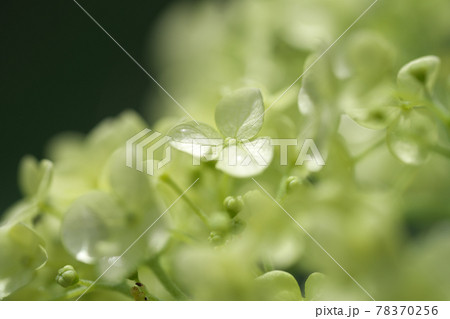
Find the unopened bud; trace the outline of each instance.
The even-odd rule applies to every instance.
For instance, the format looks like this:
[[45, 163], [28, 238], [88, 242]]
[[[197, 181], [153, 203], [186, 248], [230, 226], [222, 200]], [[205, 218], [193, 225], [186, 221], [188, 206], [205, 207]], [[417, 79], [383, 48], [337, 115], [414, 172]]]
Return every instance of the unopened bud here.
[[230, 219], [230, 218], [227, 213], [223, 212], [216, 212], [212, 213], [209, 219], [209, 222], [211, 229], [217, 231], [222, 232], [226, 232], [229, 228], [231, 224]]
[[289, 176], [286, 180], [287, 190], [289, 190], [293, 189], [299, 185], [301, 183], [298, 177], [296, 176]]
[[227, 211], [230, 215], [232, 217], [236, 216], [242, 209], [244, 205], [244, 200], [243, 202], [242, 196], [232, 197], [234, 196], [230, 196], [226, 197], [223, 204]]
[[67, 265], [62, 268], [58, 270], [58, 274], [56, 277], [56, 282], [60, 285], [65, 288], [74, 285], [79, 282], [79, 278], [78, 274], [74, 268], [74, 267], [70, 265]]

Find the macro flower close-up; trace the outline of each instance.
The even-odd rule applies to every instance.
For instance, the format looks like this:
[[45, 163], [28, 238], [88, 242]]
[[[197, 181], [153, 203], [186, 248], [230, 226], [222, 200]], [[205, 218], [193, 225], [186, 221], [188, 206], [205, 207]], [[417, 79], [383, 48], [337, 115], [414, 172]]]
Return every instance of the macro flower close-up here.
[[[2, 97], [4, 150], [0, 223], [0, 301], [243, 301], [355, 301], [450, 301], [450, 2], [446, 0], [262, 0], [185, 0], [132, 1], [125, 3], [118, 1], [69, 1], [21, 13], [18, 4], [8, 4], [10, 32], [5, 41]], [[378, 314], [394, 315], [389, 305]], [[326, 308], [315, 308], [316, 317], [324, 315]]]

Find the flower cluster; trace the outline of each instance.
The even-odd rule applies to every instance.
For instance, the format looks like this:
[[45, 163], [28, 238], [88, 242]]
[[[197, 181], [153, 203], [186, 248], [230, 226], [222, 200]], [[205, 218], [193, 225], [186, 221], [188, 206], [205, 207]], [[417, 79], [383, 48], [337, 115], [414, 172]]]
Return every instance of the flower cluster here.
[[[179, 112], [154, 96], [149, 101], [170, 111], [151, 127], [171, 137], [172, 160], [152, 177], [125, 165], [126, 141], [149, 125], [133, 111], [126, 111], [115, 118], [105, 120], [85, 136], [75, 133], [59, 135], [48, 144], [47, 159], [39, 161], [28, 155], [20, 164], [18, 182], [24, 197], [4, 213], [0, 227], [0, 299], [15, 300], [291, 300], [368, 299], [367, 294], [335, 263], [336, 261], [377, 299], [450, 299], [450, 276], [445, 265], [450, 259], [449, 190], [450, 126], [448, 71], [449, 1], [437, 1], [443, 9], [431, 8], [419, 0], [408, 0], [398, 17], [397, 2], [384, 3], [384, 8], [376, 7], [366, 23], [352, 31], [327, 54], [321, 54], [363, 9], [360, 1], [244, 1], [202, 2], [193, 7], [185, 4], [174, 7], [161, 19], [158, 43], [162, 82], [191, 108], [195, 121], [179, 123]], [[313, 139], [327, 164], [319, 167], [312, 160], [296, 166], [300, 145], [290, 145], [285, 165], [280, 164], [281, 149], [265, 143], [269, 139]], [[407, 23], [419, 10], [427, 23], [411, 25], [413, 35], [394, 26]], [[264, 165], [248, 152], [256, 147]], [[238, 160], [232, 165], [226, 161], [232, 151]], [[417, 38], [414, 28], [420, 25], [425, 36]], [[162, 151], [146, 161], [160, 161], [163, 155]], [[305, 70], [298, 85], [288, 86]]]

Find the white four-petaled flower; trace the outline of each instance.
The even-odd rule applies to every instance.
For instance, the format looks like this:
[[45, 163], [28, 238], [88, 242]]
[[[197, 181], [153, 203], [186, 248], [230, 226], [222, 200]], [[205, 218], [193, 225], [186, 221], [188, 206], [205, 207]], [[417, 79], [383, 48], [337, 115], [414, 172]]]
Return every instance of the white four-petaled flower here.
[[216, 168], [232, 176], [244, 178], [259, 174], [268, 167], [273, 157], [273, 148], [268, 137], [255, 138], [263, 124], [264, 108], [262, 96], [259, 89], [251, 88], [244, 88], [236, 91], [224, 97], [217, 107], [215, 113], [215, 120], [218, 131], [206, 124], [191, 122], [184, 123], [173, 128], [168, 135], [172, 138], [170, 145], [177, 149], [192, 155], [195, 163], [199, 163], [200, 159], [217, 161]]

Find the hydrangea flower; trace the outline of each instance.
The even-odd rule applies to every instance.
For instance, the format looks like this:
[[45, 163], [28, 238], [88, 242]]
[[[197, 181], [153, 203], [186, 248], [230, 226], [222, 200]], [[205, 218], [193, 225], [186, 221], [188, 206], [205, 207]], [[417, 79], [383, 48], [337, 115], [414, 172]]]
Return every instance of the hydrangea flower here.
[[170, 143], [174, 148], [192, 155], [198, 158], [204, 158], [209, 161], [216, 160], [216, 168], [232, 176], [243, 178], [258, 175], [268, 167], [273, 157], [273, 150], [268, 137], [255, 138], [263, 125], [264, 107], [261, 92], [254, 88], [244, 88], [236, 91], [224, 97], [217, 107], [215, 114], [215, 122], [221, 134], [211, 127], [203, 123], [188, 122], [177, 126], [171, 130], [168, 134], [172, 139]]
[[432, 112], [436, 110], [436, 106], [430, 98], [433, 96], [433, 90], [439, 70], [440, 60], [437, 56], [425, 56], [412, 61], [401, 68], [397, 77], [397, 84], [399, 92], [400, 103], [399, 108], [402, 110], [395, 120], [388, 126], [387, 135], [387, 144], [390, 150], [398, 159], [407, 164], [418, 165], [423, 163], [428, 159], [430, 154], [438, 140], [438, 132], [436, 123]]
[[44, 266], [47, 261], [47, 253], [44, 241], [41, 236], [28, 225], [31, 224], [33, 219], [45, 203], [52, 177], [53, 171], [53, 166], [50, 161], [44, 160], [39, 163], [34, 157], [28, 156], [21, 161], [19, 171], [19, 184], [22, 192], [25, 198], [21, 201], [12, 207], [5, 213], [4, 222], [0, 226], [0, 260], [5, 261], [0, 264], [0, 299], [2, 299], [19, 288], [27, 284], [31, 281], [36, 270]]
[[[159, 78], [203, 121], [212, 117], [211, 101], [216, 101], [218, 91], [231, 87], [260, 87], [267, 103], [278, 101], [263, 120], [264, 108], [259, 89], [242, 89], [224, 97], [216, 109], [216, 128], [196, 122], [183, 123], [171, 131], [172, 146], [193, 156], [194, 165], [180, 153], [152, 177], [125, 166], [125, 141], [148, 125], [133, 112], [125, 112], [114, 119], [106, 119], [86, 136], [68, 133], [51, 141], [47, 161], [26, 157], [19, 166], [19, 184], [24, 197], [4, 214], [0, 230], [0, 260], [8, 262], [0, 264], [0, 297], [12, 300], [76, 299], [105, 269], [110, 268], [83, 298], [90, 300], [302, 300], [362, 299], [368, 297], [315, 245], [251, 179], [244, 178], [265, 172], [257, 181], [365, 287], [379, 299], [449, 299], [449, 275], [444, 261], [449, 260], [449, 229], [445, 225], [449, 205], [448, 134], [450, 126], [449, 110], [438, 101], [435, 86], [440, 59], [428, 55], [404, 65], [395, 80], [396, 60], [411, 59], [426, 48], [445, 57], [449, 27], [448, 0], [439, 0], [437, 6], [424, 6], [422, 0], [414, 0], [399, 11], [395, 2], [383, 3], [382, 15], [364, 18], [368, 32], [355, 25], [302, 79], [300, 93], [294, 85], [281, 99], [277, 99], [287, 86], [325, 49], [364, 5], [357, 0], [347, 0], [334, 4], [324, 0], [259, 2], [252, 1], [206, 2], [194, 7], [184, 4], [169, 12], [154, 48], [161, 51]], [[327, 165], [320, 169], [294, 165], [296, 159], [289, 157], [287, 166], [271, 163], [272, 149], [264, 136], [275, 138], [313, 138], [327, 158]], [[119, 260], [124, 251], [162, 212], [160, 202], [171, 210]], [[156, 122], [154, 129], [166, 133], [173, 118], [164, 116]], [[419, 12], [423, 22], [401, 28]], [[365, 150], [356, 153], [351, 138], [359, 139]], [[427, 158], [440, 144], [444, 157]], [[153, 104], [170, 111], [170, 99]], [[381, 140], [370, 147], [367, 137]], [[419, 170], [404, 164], [425, 164]], [[195, 180], [195, 187], [182, 193]], [[299, 282], [305, 282], [302, 297]]]
[[19, 288], [29, 283], [33, 276], [35, 271], [44, 266], [47, 260], [47, 254], [44, 248], [44, 242], [38, 234], [30, 228], [22, 223], [8, 223], [0, 226], [0, 260], [3, 260], [0, 264], [0, 300], [4, 298]]

